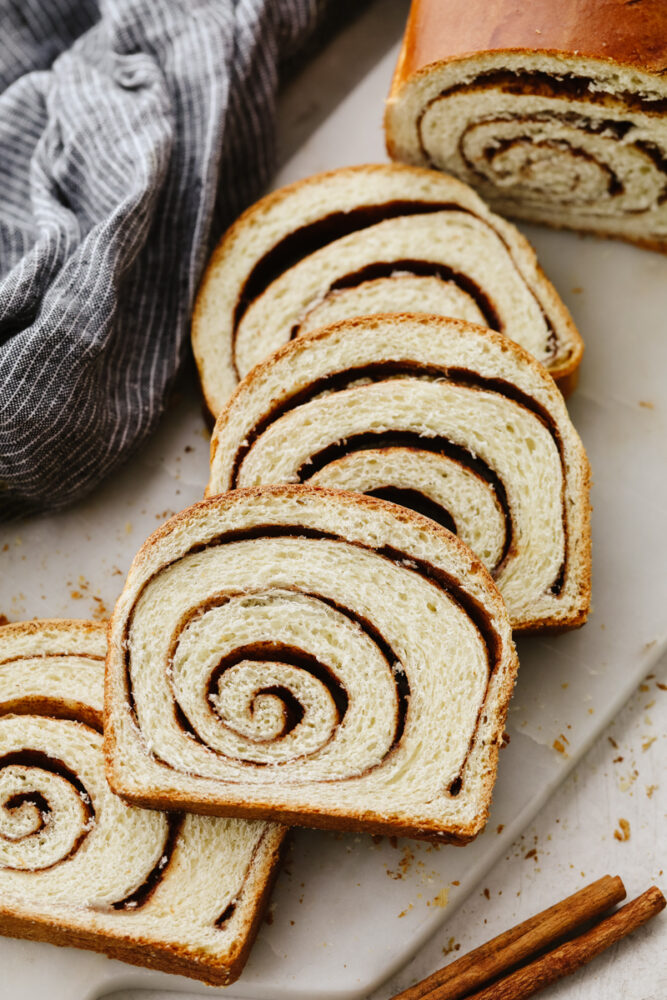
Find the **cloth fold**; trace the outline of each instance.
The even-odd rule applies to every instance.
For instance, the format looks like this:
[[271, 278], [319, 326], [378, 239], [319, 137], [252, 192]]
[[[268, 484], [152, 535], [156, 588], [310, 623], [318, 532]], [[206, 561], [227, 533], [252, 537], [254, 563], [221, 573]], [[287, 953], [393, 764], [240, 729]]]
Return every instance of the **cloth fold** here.
[[265, 186], [274, 164], [274, 119], [278, 64], [306, 41], [326, 7], [326, 0], [10, 0], [0, 13], [0, 481], [0, 517], [69, 504], [107, 476], [154, 429], [173, 381], [188, 351], [189, 320], [196, 289], [213, 239]]

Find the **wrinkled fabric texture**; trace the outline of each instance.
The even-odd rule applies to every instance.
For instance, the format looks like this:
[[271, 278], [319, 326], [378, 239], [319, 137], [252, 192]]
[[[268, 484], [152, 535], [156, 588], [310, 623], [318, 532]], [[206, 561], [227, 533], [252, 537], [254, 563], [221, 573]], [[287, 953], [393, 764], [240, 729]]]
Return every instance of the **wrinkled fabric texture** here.
[[305, 42], [325, 7], [323, 0], [6, 0], [0, 7], [0, 516], [9, 517], [72, 502], [109, 474], [155, 428], [171, 385], [189, 350], [189, 315], [211, 242], [268, 181], [274, 161], [274, 111], [278, 63]]

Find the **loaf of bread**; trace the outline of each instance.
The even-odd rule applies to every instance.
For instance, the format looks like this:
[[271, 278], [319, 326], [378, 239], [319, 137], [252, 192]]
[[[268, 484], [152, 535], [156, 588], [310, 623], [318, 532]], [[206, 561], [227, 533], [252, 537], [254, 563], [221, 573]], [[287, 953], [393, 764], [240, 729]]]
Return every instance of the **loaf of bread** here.
[[498, 212], [559, 227], [568, 227], [618, 237], [664, 252], [667, 247], [667, 5], [663, 0], [533, 0], [519, 5], [515, 0], [414, 0], [386, 109], [385, 127], [389, 154], [400, 161], [447, 170], [473, 186]]
[[276, 825], [151, 811], [128, 805], [111, 792], [105, 777], [102, 747], [102, 724], [106, 625], [75, 621], [41, 621], [0, 627], [0, 934], [96, 950], [127, 962], [190, 976], [214, 984], [227, 984], [239, 976], [256, 931], [276, 865], [284, 828]]
[[412, 314], [365, 317], [345, 321], [291, 343], [246, 376], [217, 422], [213, 435], [209, 495], [238, 487], [295, 481], [374, 494], [418, 510], [458, 533], [488, 567], [503, 595], [515, 630], [538, 630], [576, 627], [586, 619], [590, 598], [589, 470], [585, 452], [553, 380], [525, 351], [498, 333], [457, 320]]
[[532, 248], [513, 226], [493, 214], [468, 186], [436, 172], [385, 164], [354, 167], [317, 175], [273, 193], [246, 211], [224, 236], [211, 259], [198, 295], [193, 321], [192, 340], [205, 400], [212, 415], [217, 416], [238, 382], [255, 365], [295, 336], [336, 320], [367, 313], [413, 311], [442, 314], [479, 322], [498, 330], [528, 349], [568, 389], [584, 348], [564, 304], [538, 267]]
[[303, 485], [235, 491], [185, 509], [150, 537], [134, 561], [112, 618], [107, 665], [105, 737], [109, 781], [118, 793], [137, 803], [217, 814], [274, 819], [300, 825], [398, 835], [464, 843], [479, 833], [487, 814], [506, 714], [517, 666], [508, 615], [491, 577], [466, 545], [432, 521], [380, 499]]

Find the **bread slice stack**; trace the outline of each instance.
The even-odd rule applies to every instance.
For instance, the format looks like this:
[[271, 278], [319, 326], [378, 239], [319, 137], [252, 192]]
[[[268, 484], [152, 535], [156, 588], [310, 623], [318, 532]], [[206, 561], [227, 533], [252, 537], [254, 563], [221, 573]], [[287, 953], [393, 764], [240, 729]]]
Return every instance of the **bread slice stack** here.
[[235, 981], [243, 967], [277, 868], [278, 852], [286, 830], [279, 825], [145, 810], [126, 803], [111, 792], [105, 777], [102, 728], [106, 624], [55, 620], [6, 625], [0, 630], [0, 934], [92, 949], [122, 960], [223, 985]]
[[[589, 468], [553, 376], [571, 388], [582, 351], [580, 336], [526, 241], [462, 183], [429, 171], [378, 164], [320, 175], [271, 195], [246, 212], [223, 239], [210, 264], [194, 311], [193, 344], [208, 408], [216, 418], [207, 499], [170, 519], [139, 549], [117, 603], [108, 633], [87, 623], [43, 622], [0, 629], [0, 932], [100, 950], [112, 956], [224, 985], [238, 976], [256, 931], [287, 823], [464, 844], [478, 835], [487, 818], [508, 707], [518, 666], [512, 631], [556, 631], [582, 625], [590, 603]], [[102, 735], [102, 661], [107, 656]]]
[[193, 319], [192, 342], [206, 405], [215, 418], [239, 381], [249, 370], [291, 339], [334, 320], [376, 312], [419, 311], [476, 321], [499, 331], [529, 350], [565, 388], [571, 387], [584, 347], [565, 306], [538, 266], [533, 250], [516, 228], [494, 214], [468, 186], [436, 172], [395, 165], [381, 164], [347, 168], [314, 176], [274, 192], [247, 210], [225, 235], [212, 256], [199, 291]]

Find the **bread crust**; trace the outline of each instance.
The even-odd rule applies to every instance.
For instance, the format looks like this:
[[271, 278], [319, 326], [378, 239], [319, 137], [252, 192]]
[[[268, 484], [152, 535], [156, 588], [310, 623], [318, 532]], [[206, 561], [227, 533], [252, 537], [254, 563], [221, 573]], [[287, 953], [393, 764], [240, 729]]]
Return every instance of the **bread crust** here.
[[392, 87], [392, 95], [411, 76], [430, 65], [486, 52], [505, 52], [525, 50], [553, 55], [570, 55], [633, 67], [646, 73], [659, 75], [667, 70], [667, 5], [661, 0], [636, 0], [632, 3], [620, 3], [616, 0], [534, 0], [520, 5], [511, 0], [413, 0]]

